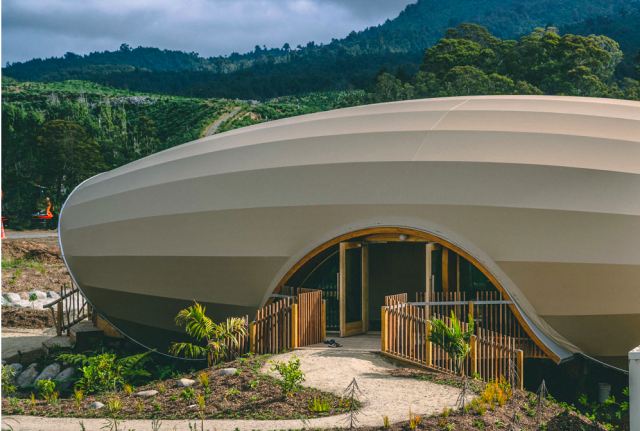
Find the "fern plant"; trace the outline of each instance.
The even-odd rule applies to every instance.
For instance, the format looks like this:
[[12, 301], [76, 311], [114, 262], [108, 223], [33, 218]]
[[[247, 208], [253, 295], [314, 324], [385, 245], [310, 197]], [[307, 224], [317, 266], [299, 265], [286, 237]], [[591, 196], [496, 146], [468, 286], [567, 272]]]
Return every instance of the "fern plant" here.
[[473, 317], [469, 314], [469, 323], [467, 331], [463, 331], [460, 322], [452, 310], [451, 315], [451, 328], [444, 321], [434, 317], [430, 318], [431, 330], [429, 334], [429, 341], [443, 349], [447, 353], [454, 363], [456, 374], [463, 376], [462, 362], [471, 349], [469, 342], [473, 334], [474, 324]]
[[217, 324], [205, 315], [206, 308], [194, 301], [194, 305], [179, 312], [175, 319], [176, 325], [180, 326], [184, 325], [186, 333], [204, 345], [183, 342], [173, 343], [169, 352], [176, 355], [182, 354], [188, 358], [206, 358], [209, 367], [221, 361], [227, 355], [227, 342], [236, 347], [239, 343], [239, 337], [247, 334], [245, 321], [240, 318], [229, 318], [224, 322]]
[[109, 353], [104, 353], [93, 356], [89, 356], [82, 354], [62, 354], [58, 355], [59, 359], [67, 362], [77, 367], [82, 375], [76, 385], [79, 388], [89, 393], [115, 390], [117, 388], [122, 387], [128, 382], [132, 382], [151, 375], [144, 367], [146, 363], [152, 360], [148, 355], [155, 350], [152, 350], [142, 353], [117, 359], [115, 354]]

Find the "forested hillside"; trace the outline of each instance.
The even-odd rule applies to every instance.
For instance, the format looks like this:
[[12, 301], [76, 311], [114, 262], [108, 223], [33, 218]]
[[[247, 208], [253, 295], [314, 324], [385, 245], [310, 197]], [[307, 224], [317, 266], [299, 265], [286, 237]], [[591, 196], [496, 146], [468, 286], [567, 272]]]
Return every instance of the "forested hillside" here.
[[[631, 17], [639, 14], [640, 0], [527, 0], [508, 2], [501, 0], [453, 0], [445, 2], [434, 0], [421, 0], [409, 5], [396, 18], [325, 44], [318, 44], [312, 41], [294, 48], [286, 43], [281, 49], [257, 45], [250, 53], [204, 58], [197, 54], [144, 47], [132, 48], [124, 44], [116, 51], [95, 52], [81, 56], [70, 52], [59, 58], [39, 59], [9, 65], [3, 69], [4, 75], [25, 81], [43, 81], [86, 80], [121, 89], [205, 98], [217, 97], [267, 100], [271, 98], [303, 93], [342, 90], [353, 88], [364, 89], [382, 66], [392, 70], [400, 66], [409, 77], [417, 72], [424, 50], [438, 42], [446, 30], [463, 22], [472, 22], [485, 26], [497, 37], [506, 39], [528, 34], [536, 27], [575, 25], [561, 31], [587, 36], [592, 33], [609, 35], [590, 24], [598, 16], [600, 21], [623, 19], [623, 30], [609, 29], [625, 39], [639, 39]], [[627, 59], [635, 57], [637, 45], [624, 43], [622, 47]], [[618, 77], [632, 77], [628, 62], [623, 62]], [[626, 25], [634, 35], [623, 33]]]
[[613, 16], [598, 16], [573, 24], [564, 26], [560, 28], [561, 34], [575, 34], [586, 35], [595, 34], [607, 36], [617, 41], [620, 45], [620, 49], [625, 53], [625, 57], [617, 69], [616, 74], [619, 78], [626, 77], [632, 77], [634, 74], [634, 61], [640, 53], [640, 9], [630, 12], [625, 10], [620, 13]]
[[20, 82], [4, 77], [2, 83], [2, 165], [3, 213], [12, 227], [31, 227], [30, 216], [38, 205], [38, 184], [47, 187], [47, 194], [58, 209], [68, 195], [81, 181], [100, 172], [114, 168], [145, 156], [201, 137], [209, 125], [226, 113], [240, 107], [240, 112], [222, 124], [218, 132], [292, 116], [363, 104], [430, 97], [503, 94], [560, 95], [615, 98], [640, 100], [640, 81], [629, 78], [619, 79], [614, 72], [624, 57], [616, 41], [604, 36], [559, 35], [555, 27], [539, 28], [517, 40], [503, 40], [492, 35], [485, 27], [464, 23], [447, 31], [439, 42], [421, 54], [421, 61], [408, 73], [404, 67], [378, 67], [368, 80], [363, 78], [364, 91], [337, 91], [278, 97], [258, 104], [228, 99], [207, 99], [137, 93], [105, 87], [84, 81], [67, 81], [56, 83]]
[[[556, 28], [538, 29], [516, 41], [500, 39], [492, 35], [483, 27], [465, 23], [447, 31], [444, 39], [426, 51], [419, 73], [409, 78], [400, 69], [393, 75], [383, 70], [369, 90], [365, 102], [381, 102], [416, 98], [470, 95], [524, 94], [535, 95], [558, 95], [592, 97], [604, 97], [635, 100], [640, 100], [640, 81], [630, 78], [616, 79], [615, 70], [624, 57], [617, 42], [605, 36], [593, 35], [587, 37], [571, 34], [559, 35]], [[634, 68], [640, 73], [638, 64]]]
[[[11, 228], [41, 227], [40, 222], [31, 222], [31, 216], [43, 203], [36, 185], [46, 186], [46, 196], [51, 198], [56, 215], [68, 194], [82, 181], [92, 176], [168, 148], [203, 137], [208, 126], [221, 116], [237, 107], [243, 108], [237, 124], [241, 124], [245, 115], [254, 123], [329, 109], [345, 105], [343, 101], [348, 93], [332, 93], [289, 101], [279, 100], [250, 108], [249, 103], [224, 99], [198, 99], [138, 93], [104, 87], [91, 82], [67, 81], [58, 83], [18, 82], [10, 78], [2, 78], [2, 213]], [[58, 223], [55, 218], [46, 225], [52, 228]]]
[[2, 161], [3, 217], [8, 217], [10, 226], [18, 228], [30, 225], [30, 215], [36, 211], [39, 191], [36, 184], [47, 187], [47, 193], [57, 210], [74, 187], [86, 178], [172, 146], [199, 138], [205, 127], [223, 113], [232, 109], [237, 104], [227, 100], [208, 100], [140, 94], [106, 88], [93, 83], [74, 81], [48, 84], [38, 83], [21, 83], [3, 77], [2, 84]]

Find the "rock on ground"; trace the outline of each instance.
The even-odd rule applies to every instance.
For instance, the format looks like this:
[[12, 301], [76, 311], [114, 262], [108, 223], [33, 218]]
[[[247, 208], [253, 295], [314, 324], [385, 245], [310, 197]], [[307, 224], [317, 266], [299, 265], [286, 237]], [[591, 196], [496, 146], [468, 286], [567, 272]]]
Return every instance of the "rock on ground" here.
[[34, 383], [36, 383], [41, 380], [52, 380], [61, 372], [61, 368], [60, 364], [55, 363], [46, 367], [35, 380]]
[[33, 368], [29, 368], [20, 374], [16, 380], [16, 384], [21, 388], [27, 387], [27, 386], [31, 385], [39, 374], [39, 373], [35, 367]]
[[96, 401], [88, 406], [87, 407], [86, 409], [89, 410], [95, 410], [100, 409], [104, 407], [104, 404]]
[[43, 300], [47, 298], [47, 294], [45, 292], [34, 290], [28, 292], [28, 297], [30, 297], [33, 295], [35, 295], [38, 301], [39, 300]]
[[71, 381], [67, 381], [70, 379], [74, 376], [75, 372], [75, 367], [71, 367], [64, 370], [57, 375], [54, 379], [55, 380], [62, 382], [58, 384], [58, 388], [62, 389], [66, 389], [70, 387], [71, 385]]
[[177, 387], [190, 387], [194, 385], [195, 385], [196, 382], [195, 381], [190, 379], [183, 378], [177, 381]]
[[158, 394], [158, 391], [156, 390], [145, 390], [147, 391], [142, 391], [135, 394], [135, 397], [150, 397], [154, 396]]
[[218, 376], [220, 376], [233, 374], [238, 370], [235, 368], [223, 368], [218, 372]]
[[21, 301], [22, 299], [19, 294], [15, 293], [6, 293], [2, 296], [10, 303], [15, 303]]

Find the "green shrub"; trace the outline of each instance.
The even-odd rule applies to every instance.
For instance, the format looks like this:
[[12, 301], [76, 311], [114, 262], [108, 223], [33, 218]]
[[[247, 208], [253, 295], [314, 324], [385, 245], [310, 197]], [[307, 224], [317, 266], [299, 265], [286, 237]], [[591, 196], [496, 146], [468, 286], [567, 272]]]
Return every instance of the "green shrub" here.
[[36, 385], [43, 399], [49, 401], [51, 397], [54, 393], [56, 386], [54, 382], [50, 380], [39, 380]]
[[195, 392], [193, 388], [188, 388], [185, 390], [181, 391], [180, 396], [180, 398], [182, 398], [186, 404], [189, 404], [196, 396]]
[[293, 395], [298, 390], [300, 386], [306, 379], [306, 375], [300, 371], [300, 359], [295, 355], [289, 359], [288, 363], [276, 361], [270, 361], [269, 363], [273, 364], [270, 371], [276, 371], [282, 376], [282, 381], [278, 381], [277, 384], [281, 387], [283, 395]]
[[10, 394], [16, 392], [16, 387], [11, 383], [17, 372], [14, 368], [9, 365], [2, 365], [1, 378], [1, 386], [3, 394]]

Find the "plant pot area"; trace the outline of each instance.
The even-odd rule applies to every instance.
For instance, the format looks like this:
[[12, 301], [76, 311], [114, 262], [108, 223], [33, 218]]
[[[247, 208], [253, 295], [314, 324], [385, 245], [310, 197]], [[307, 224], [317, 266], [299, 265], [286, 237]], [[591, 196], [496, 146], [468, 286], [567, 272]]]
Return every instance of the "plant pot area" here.
[[[97, 371], [93, 390], [88, 390], [86, 370], [83, 379], [74, 378], [61, 382], [53, 381], [58, 397], [53, 399], [39, 383], [18, 389], [8, 396], [3, 390], [2, 413], [8, 415], [25, 415], [55, 417], [94, 418], [109, 418], [115, 415], [120, 419], [221, 419], [290, 419], [322, 417], [341, 413], [345, 410], [339, 397], [310, 388], [300, 387], [291, 394], [284, 393], [279, 381], [258, 371], [269, 356], [250, 356], [196, 371], [193, 367], [203, 362], [174, 361], [172, 365], [155, 365], [148, 359], [131, 356], [125, 361], [139, 361], [147, 365], [133, 370], [127, 381], [148, 381], [137, 386], [127, 383], [117, 386], [115, 391], [101, 385], [105, 382], [98, 376], [106, 370]], [[312, 410], [314, 400], [323, 403], [323, 408]], [[74, 375], [83, 376], [82, 365], [80, 361]], [[69, 361], [73, 355], [61, 355]], [[80, 398], [79, 392], [80, 387], [85, 388]], [[190, 368], [186, 373], [182, 371], [186, 366]], [[104, 362], [105, 357], [98, 360]]]

